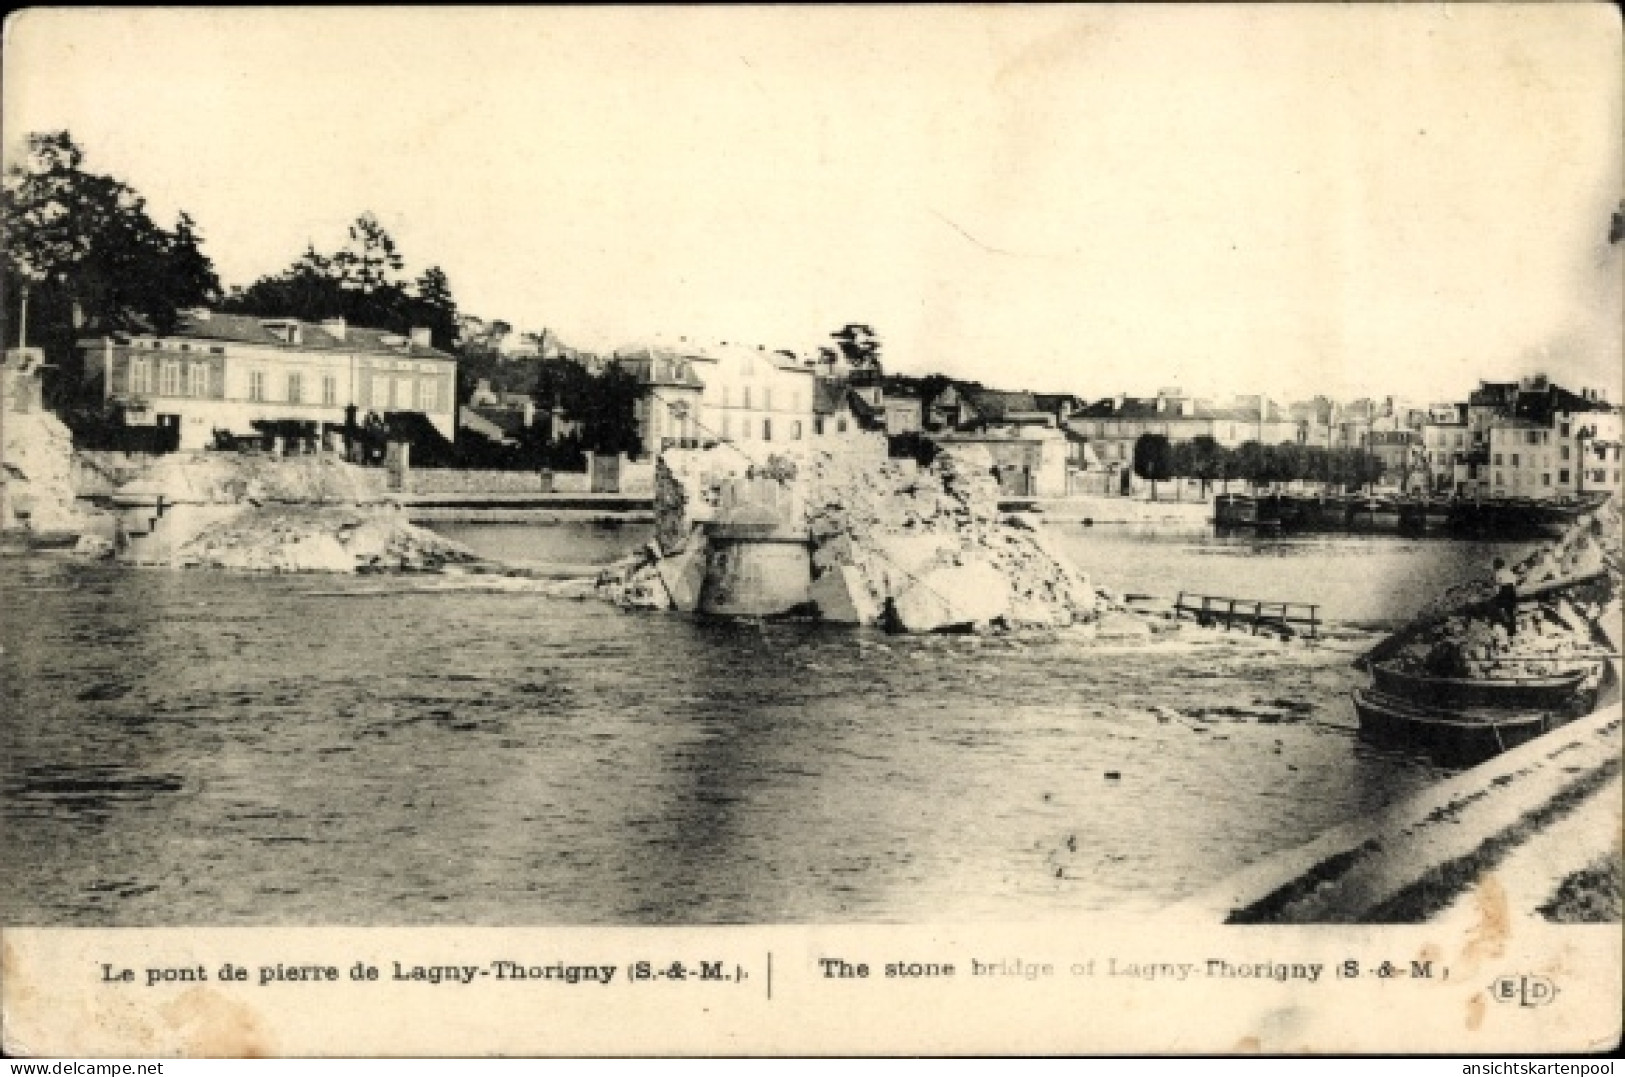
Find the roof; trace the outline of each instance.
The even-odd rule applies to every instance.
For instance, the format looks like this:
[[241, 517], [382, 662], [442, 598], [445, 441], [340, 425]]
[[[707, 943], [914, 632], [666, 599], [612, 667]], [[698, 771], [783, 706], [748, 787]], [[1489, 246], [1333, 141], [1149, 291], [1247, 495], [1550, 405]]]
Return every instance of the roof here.
[[1055, 394], [1037, 393], [1032, 395], [1038, 409], [1052, 413], [1058, 412], [1064, 405], [1076, 409], [1085, 405], [1085, 401], [1073, 394]]
[[[1123, 397], [1120, 406], [1116, 398], [1108, 398], [1095, 402], [1073, 416], [1074, 419], [1100, 418], [1139, 420], [1220, 420], [1250, 422], [1260, 422], [1260, 410], [1257, 404], [1240, 407], [1216, 407], [1206, 400], [1186, 398], [1176, 402], [1168, 398], [1145, 398]], [[1174, 404], [1189, 404], [1189, 413], [1182, 413], [1177, 406], [1164, 409], [1158, 407], [1162, 399]], [[1277, 414], [1264, 414], [1264, 421], [1282, 421], [1284, 417], [1278, 413], [1279, 409], [1271, 408]]]
[[1556, 414], [1563, 413], [1570, 414], [1613, 410], [1607, 405], [1599, 401], [1594, 401], [1555, 385], [1548, 385], [1544, 389], [1518, 393], [1513, 412], [1515, 416], [1532, 420], [1543, 425], [1549, 425]]
[[[455, 361], [455, 357], [441, 350], [412, 342], [409, 336], [386, 330], [347, 325], [342, 340], [322, 325], [293, 318], [266, 318], [258, 316], [212, 312], [202, 317], [196, 312], [183, 312], [172, 332], [160, 335], [179, 338], [240, 343], [298, 351], [327, 350], [368, 353], [427, 360]], [[289, 343], [267, 326], [293, 322], [300, 326], [300, 344]]]
[[664, 348], [623, 349], [616, 352], [615, 360], [622, 368], [635, 375], [642, 385], [703, 388], [703, 381], [696, 375], [690, 358]]
[[1033, 394], [1028, 392], [1010, 392], [982, 389], [965, 390], [964, 396], [981, 418], [991, 421], [1003, 421], [1013, 413], [1033, 413], [1042, 411]]
[[459, 425], [472, 432], [493, 441], [502, 442], [512, 440], [510, 431], [504, 428], [504, 425], [485, 416], [479, 408], [465, 407], [459, 410]]

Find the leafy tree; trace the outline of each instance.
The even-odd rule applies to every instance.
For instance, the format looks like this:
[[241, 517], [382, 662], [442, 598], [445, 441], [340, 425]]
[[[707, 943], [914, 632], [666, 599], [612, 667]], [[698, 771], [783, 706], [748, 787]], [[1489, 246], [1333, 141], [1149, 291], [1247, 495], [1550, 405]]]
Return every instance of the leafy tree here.
[[370, 294], [383, 288], [398, 286], [398, 276], [404, 264], [393, 237], [385, 230], [375, 215], [368, 211], [362, 213], [348, 229], [349, 242], [332, 257], [332, 264], [342, 285], [347, 288]]
[[1152, 501], [1157, 499], [1157, 483], [1172, 477], [1172, 455], [1169, 439], [1162, 434], [1143, 434], [1135, 441], [1133, 453], [1133, 470], [1140, 478], [1151, 483]]
[[1264, 446], [1254, 440], [1248, 440], [1234, 450], [1234, 463], [1235, 477], [1243, 480], [1253, 487], [1263, 485], [1267, 480], [1268, 467]]
[[414, 327], [430, 328], [433, 346], [449, 352], [458, 345], [459, 325], [457, 305], [446, 274], [439, 266], [431, 266], [418, 277], [409, 306]]
[[48, 402], [58, 408], [84, 394], [82, 360], [74, 340], [86, 325], [101, 329], [171, 329], [181, 309], [214, 303], [221, 287], [194, 220], [182, 213], [171, 232], [154, 223], [140, 194], [122, 181], [84, 169], [84, 153], [66, 130], [30, 134], [26, 156], [6, 171], [0, 217], [7, 237], [3, 267], [6, 318], [9, 324], [18, 325], [26, 295], [29, 343], [42, 347], [54, 368], [45, 388]]
[[581, 427], [580, 442], [584, 451], [637, 454], [642, 444], [636, 417], [636, 402], [644, 393], [637, 375], [612, 361], [600, 372], [592, 372], [580, 363], [569, 359], [547, 359], [538, 364], [536, 386], [532, 394], [539, 410], [550, 416], [555, 413]]
[[1205, 499], [1212, 483], [1221, 480], [1224, 476], [1224, 461], [1225, 449], [1211, 435], [1199, 435], [1190, 441], [1189, 458], [1190, 476], [1199, 480], [1201, 484], [1201, 494]]

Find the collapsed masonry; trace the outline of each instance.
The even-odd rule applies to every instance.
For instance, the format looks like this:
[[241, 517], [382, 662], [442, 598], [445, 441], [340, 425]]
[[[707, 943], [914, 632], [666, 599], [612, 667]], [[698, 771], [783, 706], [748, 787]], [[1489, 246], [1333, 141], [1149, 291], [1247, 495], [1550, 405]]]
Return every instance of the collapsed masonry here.
[[1604, 505], [1573, 523], [1560, 539], [1544, 544], [1512, 567], [1520, 594], [1538, 596], [1521, 604], [1510, 626], [1491, 606], [1495, 586], [1488, 576], [1451, 590], [1434, 606], [1433, 621], [1394, 657], [1403, 671], [1438, 677], [1496, 680], [1555, 676], [1579, 668], [1595, 669], [1598, 629], [1606, 635], [1619, 629], [1622, 563], [1620, 498], [1616, 494]]
[[328, 455], [285, 458], [217, 454], [168, 456], [136, 481], [120, 487], [114, 495], [120, 526], [119, 559], [133, 563], [185, 567], [210, 567], [250, 572], [343, 573], [370, 572], [434, 572], [481, 560], [460, 545], [407, 522], [400, 509], [375, 487], [375, 475]]
[[623, 606], [765, 616], [808, 615], [839, 623], [883, 626], [909, 632], [998, 628], [1061, 627], [1093, 620], [1101, 601], [1087, 576], [1073, 566], [1039, 525], [1000, 512], [991, 461], [979, 445], [940, 454], [929, 467], [865, 454], [812, 450], [753, 463], [728, 446], [664, 453], [656, 469], [656, 536], [639, 558], [606, 571], [599, 581], [600, 594]]
[[7, 495], [19, 524], [36, 533], [58, 532], [72, 535], [85, 531], [97, 513], [78, 504], [73, 465], [74, 454], [71, 433], [55, 415], [47, 411], [35, 410], [24, 412], [8, 412], [4, 417], [3, 458], [5, 462]]

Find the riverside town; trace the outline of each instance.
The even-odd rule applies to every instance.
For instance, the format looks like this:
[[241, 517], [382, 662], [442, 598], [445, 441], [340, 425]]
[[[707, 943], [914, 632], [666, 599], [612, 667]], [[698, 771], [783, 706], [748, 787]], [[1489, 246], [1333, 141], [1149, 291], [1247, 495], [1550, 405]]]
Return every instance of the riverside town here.
[[[865, 188], [844, 172], [732, 231], [666, 190], [658, 229], [637, 185], [759, 166], [724, 154], [706, 168], [640, 146], [621, 230], [585, 238], [610, 195], [573, 196], [572, 170], [598, 167], [561, 135], [548, 169], [505, 187], [499, 151], [460, 150], [495, 169], [469, 190], [526, 192], [500, 230], [480, 196], [426, 188], [323, 216], [243, 221], [174, 168], [80, 129], [38, 128], [7, 150], [0, 590], [5, 923], [55, 927], [1010, 923], [1097, 914], [1174, 917], [1179, 924], [1441, 923], [1480, 916], [1483, 902], [1549, 923], [1620, 923], [1621, 421], [1608, 333], [1521, 321], [1522, 338], [1426, 379], [1438, 318], [1498, 315], [1494, 298], [1461, 299], [1411, 245], [1397, 269], [1377, 224], [1357, 254], [1327, 252], [1387, 189], [1302, 217], [1319, 247], [1283, 228], [1195, 250], [1121, 185], [1122, 212], [1054, 198], [1042, 164], [1008, 211], [965, 214], [949, 189], [919, 213], [918, 257], [876, 273], [889, 247], [854, 225], [839, 265], [792, 288], [767, 256], [725, 286], [706, 276], [728, 244], [798, 230], [801, 208]], [[1100, 979], [1342, 981], [1342, 953], [1252, 951], [1099, 956]], [[382, 978], [467, 985], [493, 978], [624, 985], [613, 956], [563, 949], [558, 962], [402, 954]], [[1620, 280], [1625, 209], [1615, 188], [1572, 209], [1575, 281]], [[1090, 245], [1047, 248], [1025, 213], [1043, 206], [1121, 248], [1109, 269]], [[474, 249], [507, 259], [511, 309], [486, 308]], [[1052, 959], [981, 960], [959, 973], [1029, 980]], [[855, 945], [784, 975], [856, 977]], [[521, 258], [510, 235], [533, 216], [557, 230]], [[1268, 270], [1272, 299], [1245, 292], [1228, 259]], [[713, 176], [728, 198], [767, 198], [773, 185]], [[1156, 297], [1127, 312], [1107, 294], [1128, 278]], [[1299, 287], [1315, 260], [1336, 262], [1338, 284]], [[845, 290], [846, 277], [900, 301], [870, 307]], [[1395, 967], [1445, 970], [1449, 960], [1404, 953]], [[591, 317], [567, 297], [615, 292]], [[1384, 332], [1420, 342], [1362, 354]], [[1520, 263], [1494, 270], [1533, 294]], [[974, 285], [932, 277], [976, 265]], [[782, 72], [745, 65], [773, 93]], [[798, 245], [783, 265], [825, 265]], [[1045, 290], [1043, 273], [1092, 281]], [[616, 243], [641, 249], [605, 270]]]

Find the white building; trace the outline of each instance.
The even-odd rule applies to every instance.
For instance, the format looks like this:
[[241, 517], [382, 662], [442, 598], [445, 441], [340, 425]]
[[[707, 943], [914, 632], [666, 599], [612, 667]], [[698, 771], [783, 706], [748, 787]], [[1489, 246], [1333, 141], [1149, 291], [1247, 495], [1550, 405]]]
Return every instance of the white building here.
[[362, 418], [368, 413], [421, 412], [447, 440], [455, 438], [455, 357], [432, 347], [426, 328], [403, 335], [347, 325], [341, 318], [316, 324], [288, 318], [263, 318], [198, 310], [183, 314], [174, 332], [115, 334], [80, 342], [86, 353], [86, 377], [101, 379], [104, 398], [123, 404], [127, 423], [178, 427], [178, 446], [184, 450], [208, 447], [217, 429], [248, 437], [255, 421], [289, 420], [315, 423], [318, 427], [341, 428], [352, 404]]

